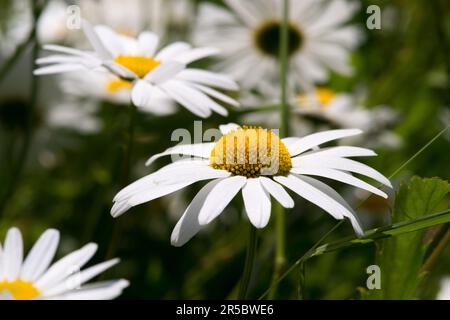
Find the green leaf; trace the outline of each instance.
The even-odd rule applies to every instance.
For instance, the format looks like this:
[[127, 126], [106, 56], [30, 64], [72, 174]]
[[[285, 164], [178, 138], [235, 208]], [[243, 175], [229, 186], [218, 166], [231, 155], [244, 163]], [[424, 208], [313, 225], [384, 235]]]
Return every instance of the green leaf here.
[[[381, 290], [377, 291], [373, 291], [373, 298], [394, 299], [411, 299], [415, 297], [417, 288], [422, 278], [420, 271], [428, 245], [424, 240], [424, 229], [418, 232], [399, 235], [398, 237], [390, 238], [379, 242], [377, 257], [377, 263], [380, 267], [381, 271]], [[415, 220], [429, 214], [435, 210], [450, 190], [450, 184], [443, 180], [437, 178], [423, 179], [417, 177], [413, 177], [409, 184], [402, 183], [397, 191], [392, 219], [394, 223]]]
[[402, 222], [366, 231], [363, 236], [359, 238], [353, 237], [349, 237], [333, 242], [322, 245], [316, 248], [304, 256], [305, 259], [342, 249], [355, 246], [374, 242], [374, 241], [401, 235], [425, 229], [433, 226], [450, 222], [450, 210], [445, 211], [432, 214], [410, 221]]

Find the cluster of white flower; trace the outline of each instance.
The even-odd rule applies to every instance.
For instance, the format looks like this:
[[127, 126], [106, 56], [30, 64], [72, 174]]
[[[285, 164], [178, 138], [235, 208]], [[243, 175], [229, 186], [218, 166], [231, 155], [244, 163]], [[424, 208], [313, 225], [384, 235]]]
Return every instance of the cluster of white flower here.
[[[274, 131], [257, 126], [241, 126], [231, 123], [219, 127], [223, 135], [215, 142], [176, 146], [150, 158], [148, 165], [161, 156], [181, 154], [191, 157], [170, 164], [127, 186], [115, 196], [111, 213], [115, 218], [135, 206], [169, 194], [202, 180], [211, 180], [195, 196], [174, 228], [171, 239], [172, 245], [181, 246], [191, 239], [201, 228], [219, 216], [240, 190], [248, 219], [257, 228], [264, 228], [269, 222], [272, 197], [286, 208], [294, 208], [294, 201], [286, 189], [313, 203], [337, 219], [349, 219], [356, 233], [361, 236], [363, 229], [356, 214], [337, 191], [312, 176], [332, 179], [387, 198], [386, 193], [352, 174], [360, 174], [391, 188], [389, 180], [373, 168], [349, 158], [376, 155], [372, 150], [353, 146], [339, 146], [319, 148], [322, 144], [367, 133], [382, 134], [391, 145], [399, 145], [395, 136], [386, 137], [386, 127], [396, 116], [381, 108], [367, 109], [356, 105], [355, 100], [349, 93], [338, 94], [330, 88], [323, 87], [333, 72], [349, 77], [353, 72], [349, 56], [361, 41], [362, 35], [357, 26], [348, 24], [359, 7], [352, 0], [291, 0], [288, 21], [289, 89], [293, 131], [304, 137], [279, 137]], [[197, 117], [207, 118], [214, 112], [226, 118], [229, 108], [259, 106], [262, 101], [276, 103], [279, 80], [279, 53], [282, 0], [225, 0], [225, 7], [202, 2], [194, 19], [194, 9], [188, 1], [107, 1], [92, 2], [80, 0], [82, 19], [81, 26], [87, 43], [64, 26], [65, 6], [56, 0], [51, 2], [39, 26], [39, 37], [44, 41], [52, 41], [59, 44], [45, 44], [42, 49], [53, 54], [39, 57], [34, 75], [63, 74], [59, 81], [65, 94], [77, 97], [105, 100], [120, 104], [132, 104], [142, 111], [158, 115], [175, 113], [177, 105], [184, 107]], [[12, 228], [8, 233], [4, 247], [0, 247], [0, 297], [16, 299], [108, 299], [117, 297], [128, 284], [124, 279], [80, 288], [66, 286], [77, 277], [79, 286], [115, 264], [117, 260], [108, 261], [69, 276], [66, 268], [75, 265], [81, 267], [93, 256], [97, 245], [89, 244], [49, 267], [60, 237], [56, 230], [47, 230], [22, 262], [22, 240], [19, 230]], [[80, 115], [73, 109], [53, 114], [51, 121], [100, 128], [98, 122], [89, 126], [85, 117], [94, 117], [93, 111]], [[245, 115], [244, 122], [263, 124], [267, 127], [279, 127], [277, 113], [255, 111]], [[172, 40], [170, 28], [192, 31], [186, 37], [200, 47], [195, 47], [187, 41]], [[191, 65], [196, 61], [213, 57], [217, 61], [210, 70]], [[318, 128], [304, 123], [311, 117], [324, 119], [327, 124]], [[138, 10], [143, 6], [152, 6], [152, 10]], [[79, 49], [86, 44], [91, 48], [86, 50]], [[194, 22], [193, 28], [184, 27]]]

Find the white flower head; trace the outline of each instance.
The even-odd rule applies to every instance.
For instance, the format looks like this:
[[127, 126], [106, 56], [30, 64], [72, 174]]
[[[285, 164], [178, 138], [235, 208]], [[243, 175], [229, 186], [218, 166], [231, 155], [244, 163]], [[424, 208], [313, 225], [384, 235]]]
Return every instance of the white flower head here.
[[320, 132], [300, 138], [292, 137], [281, 139], [271, 130], [254, 127], [241, 127], [235, 124], [228, 124], [220, 127], [223, 136], [216, 142], [176, 146], [150, 158], [148, 164], [163, 156], [183, 154], [194, 158], [176, 161], [147, 176], [142, 178], [123, 189], [115, 197], [111, 214], [115, 217], [121, 215], [130, 208], [174, 192], [202, 180], [212, 180], [204, 186], [194, 198], [173, 230], [171, 241], [174, 246], [181, 246], [189, 240], [205, 225], [214, 220], [241, 190], [247, 215], [251, 223], [258, 228], [264, 228], [269, 221], [271, 209], [271, 196], [286, 208], [293, 208], [294, 201], [284, 188], [286, 188], [323, 209], [337, 219], [348, 218], [359, 236], [363, 232], [356, 215], [342, 197], [329, 186], [311, 176], [330, 178], [371, 192], [380, 196], [387, 198], [385, 193], [351, 174], [355, 173], [367, 176], [391, 188], [389, 180], [372, 168], [359, 162], [347, 158], [374, 155], [374, 151], [368, 149], [344, 146], [316, 149], [319, 145], [338, 139], [363, 133], [358, 129], [345, 129]]
[[120, 259], [114, 259], [95, 265], [83, 270], [80, 269], [90, 260], [97, 250], [97, 244], [89, 243], [80, 249], [73, 252], [51, 265], [59, 242], [59, 231], [52, 229], [46, 230], [35, 244], [24, 260], [22, 235], [16, 227], [8, 230], [3, 248], [0, 243], [0, 299], [28, 300], [37, 299], [45, 300], [49, 299], [64, 300], [98, 300], [113, 299], [119, 296], [129, 283], [124, 279], [84, 285], [90, 280], [118, 263]]
[[164, 95], [177, 102], [196, 115], [204, 118], [210, 116], [213, 111], [225, 116], [228, 114], [227, 110], [215, 100], [236, 106], [237, 102], [215, 89], [232, 90], [238, 90], [237, 84], [227, 76], [204, 70], [186, 67], [192, 62], [216, 54], [217, 50], [209, 47], [199, 48], [193, 48], [186, 42], [175, 42], [158, 51], [159, 37], [151, 32], [142, 32], [136, 39], [117, 33], [105, 26], [92, 27], [87, 21], [83, 21], [83, 29], [85, 34], [95, 51], [89, 52], [56, 45], [45, 45], [44, 49], [58, 53], [48, 57], [38, 59], [36, 63], [48, 65], [37, 69], [34, 73], [38, 75], [60, 73], [72, 71], [88, 70], [113, 74], [132, 84], [131, 99], [137, 107], [145, 108], [152, 104], [153, 97]]
[[[207, 44], [220, 48], [222, 53], [226, 60], [218, 64], [218, 69], [230, 74], [245, 87], [250, 88], [258, 87], [262, 92], [269, 89], [278, 76], [279, 70], [278, 57], [280, 41], [280, 30], [282, 18], [282, 0], [256, 0], [252, 1], [230, 0], [224, 0], [231, 12], [224, 8], [211, 4], [201, 4], [197, 27], [194, 36], [196, 42], [201, 45]], [[290, 0], [289, 5], [288, 29], [290, 66], [289, 81], [291, 86], [309, 89], [314, 83], [323, 82], [328, 79], [330, 70], [345, 75], [349, 75], [353, 72], [349, 62], [350, 51], [357, 46], [361, 38], [360, 30], [356, 27], [346, 25], [358, 8], [357, 2], [344, 0], [304, 0], [300, 1]]]

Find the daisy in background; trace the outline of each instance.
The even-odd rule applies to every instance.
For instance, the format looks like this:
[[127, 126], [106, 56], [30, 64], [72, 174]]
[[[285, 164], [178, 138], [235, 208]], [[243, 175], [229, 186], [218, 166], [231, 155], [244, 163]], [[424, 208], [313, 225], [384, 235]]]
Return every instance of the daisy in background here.
[[360, 134], [362, 130], [356, 129], [332, 130], [317, 133], [301, 138], [292, 137], [281, 139], [271, 130], [253, 127], [241, 127], [235, 124], [219, 126], [223, 136], [216, 142], [176, 146], [152, 157], [147, 161], [148, 165], [163, 156], [184, 154], [189, 157], [170, 164], [122, 189], [115, 197], [111, 213], [113, 217], [119, 216], [132, 207], [169, 194], [202, 180], [212, 180], [202, 188], [192, 201], [173, 230], [171, 241], [174, 246], [181, 246], [193, 237], [202, 227], [215, 219], [241, 190], [247, 215], [251, 223], [258, 228], [264, 228], [269, 221], [271, 209], [271, 196], [286, 208], [293, 208], [294, 201], [284, 188], [286, 188], [320, 207], [337, 219], [349, 218], [358, 236], [363, 232], [356, 215], [342, 197], [329, 186], [311, 176], [330, 178], [357, 187], [386, 198], [385, 193], [351, 174], [351, 172], [369, 177], [391, 188], [389, 180], [372, 168], [347, 157], [374, 156], [374, 152], [368, 149], [344, 146], [318, 149], [318, 146], [331, 141]]
[[[291, 132], [295, 135], [304, 135], [314, 132], [318, 127], [322, 130], [327, 130], [333, 128], [358, 128], [364, 130], [364, 134], [344, 139], [341, 143], [355, 145], [363, 142], [371, 148], [383, 147], [395, 149], [401, 145], [401, 138], [389, 129], [398, 121], [399, 116], [395, 111], [388, 107], [384, 106], [378, 106], [369, 109], [360, 105], [356, 96], [346, 93], [339, 93], [327, 87], [316, 87], [314, 90], [292, 97], [290, 103], [291, 107], [290, 128]], [[265, 111], [263, 112], [250, 112], [244, 115], [242, 120], [246, 123], [253, 124], [263, 124], [269, 127], [278, 127], [280, 122], [280, 116], [278, 111]], [[242, 104], [250, 107], [257, 107], [262, 105], [263, 99], [254, 95], [248, 95], [241, 100]], [[272, 101], [268, 103], [266, 98], [266, 104], [278, 104], [278, 99], [268, 99]], [[277, 92], [273, 92], [272, 96], [276, 96]]]
[[50, 103], [49, 107], [46, 111], [46, 122], [51, 128], [66, 129], [74, 130], [82, 134], [91, 134], [99, 132], [103, 125], [101, 120], [96, 115], [98, 107], [95, 103], [87, 101], [80, 105], [78, 101], [72, 99], [60, 100], [56, 103]]
[[[277, 80], [279, 69], [277, 58], [279, 53], [282, 4], [283, 0], [257, 0], [251, 1], [223, 0], [231, 11], [216, 5], [205, 3], [200, 6], [198, 21], [194, 36], [196, 43], [203, 45], [207, 44], [219, 48], [225, 60], [217, 65], [218, 69], [232, 76], [247, 88], [258, 88], [263, 92]], [[349, 62], [350, 52], [357, 46], [361, 38], [360, 30], [354, 26], [346, 25], [360, 5], [356, 1], [338, 0], [289, 0], [289, 52], [290, 62], [289, 82], [292, 87], [300, 87], [304, 89], [310, 89], [312, 84], [327, 81], [330, 70], [345, 75], [349, 75], [353, 72]]]
[[[75, 100], [81, 100], [87, 97], [112, 103], [122, 105], [129, 105], [131, 98], [132, 82], [120, 78], [112, 74], [100, 72], [91, 71], [89, 72], [75, 72], [64, 74], [59, 81], [63, 92]], [[161, 116], [172, 114], [177, 110], [176, 105], [172, 99], [168, 95], [164, 94], [160, 91], [154, 91], [151, 103], [141, 107], [140, 110], [144, 112]]]
[[[82, 40], [74, 30], [76, 27], [68, 28], [68, 23], [75, 22], [77, 18], [75, 15], [79, 14], [79, 16], [93, 23], [107, 25], [119, 33], [131, 36], [137, 36], [140, 31], [148, 29], [157, 34], [164, 39], [168, 37], [168, 32], [172, 29], [187, 31], [189, 26], [194, 10], [191, 0], [130, 0], [126, 1], [120, 0], [77, 0], [68, 2], [63, 0], [50, 0], [39, 20], [38, 25], [38, 38], [43, 43], [62, 43], [81, 44]], [[30, 2], [26, 0], [17, 0], [13, 2], [23, 3], [26, 7]], [[28, 11], [28, 19], [31, 19], [31, 13]]]
[[237, 102], [216, 89], [229, 90], [238, 90], [237, 84], [227, 76], [200, 69], [186, 67], [191, 62], [217, 54], [217, 50], [209, 47], [195, 48], [184, 42], [175, 42], [157, 51], [159, 37], [151, 32], [142, 32], [137, 39], [122, 35], [105, 26], [92, 27], [87, 21], [83, 21], [83, 29], [85, 34], [95, 51], [91, 52], [55, 45], [47, 45], [43, 48], [57, 54], [36, 60], [37, 64], [44, 65], [33, 72], [37, 75], [52, 74], [83, 70], [108, 73], [130, 83], [132, 87], [131, 92], [131, 99], [134, 105], [140, 108], [148, 108], [153, 102], [154, 97], [164, 95], [183, 106], [196, 115], [203, 118], [209, 117], [213, 111], [225, 116], [229, 112], [215, 100], [237, 107]]
[[90, 243], [50, 265], [54, 257], [59, 241], [59, 231], [52, 229], [45, 231], [30, 251], [27, 257], [23, 260], [23, 242], [21, 232], [16, 228], [11, 228], [7, 233], [3, 248], [0, 244], [0, 299], [27, 300], [39, 299], [74, 300], [104, 300], [117, 298], [129, 284], [126, 280], [116, 280], [83, 285], [87, 282], [119, 262], [119, 259], [114, 259], [101, 263], [80, 271], [83, 266], [90, 260], [97, 250], [97, 244]]

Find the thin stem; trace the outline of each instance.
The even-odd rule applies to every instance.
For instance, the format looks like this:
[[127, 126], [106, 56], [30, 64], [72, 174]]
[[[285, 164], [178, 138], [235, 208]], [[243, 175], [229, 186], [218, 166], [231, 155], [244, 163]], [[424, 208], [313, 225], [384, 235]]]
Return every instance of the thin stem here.
[[427, 259], [423, 265], [421, 271], [424, 272], [429, 272], [434, 266], [437, 262], [439, 257], [442, 252], [447, 246], [450, 240], [450, 228], [448, 228], [444, 235]]
[[245, 262], [244, 269], [239, 290], [238, 299], [247, 299], [247, 293], [251, 278], [251, 276], [254, 265], [256, 254], [257, 241], [256, 232], [256, 228], [250, 224], [249, 236], [248, 240], [248, 244]]
[[[289, 108], [287, 94], [288, 82], [288, 65], [289, 61], [288, 52], [289, 45], [288, 28], [288, 21], [289, 1], [285, 0], [283, 2], [283, 10], [280, 31], [280, 46], [279, 50], [280, 72], [280, 117], [281, 121], [280, 126], [280, 137], [286, 137], [289, 133]], [[278, 204], [275, 211], [276, 237], [276, 243], [274, 267], [274, 271], [272, 281], [276, 280], [282, 272], [286, 264], [285, 243], [285, 209]], [[272, 286], [270, 298], [274, 298], [277, 290], [277, 286]]]
[[[127, 141], [124, 152], [123, 171], [120, 184], [121, 184], [121, 187], [125, 187], [130, 181], [131, 161], [134, 144], [135, 124], [136, 120], [137, 108], [132, 102], [130, 106], [129, 117], [129, 123], [128, 128]], [[106, 259], [110, 259], [114, 257], [117, 250], [117, 246], [120, 238], [121, 230], [119, 223], [115, 219], [113, 222], [113, 228], [111, 238], [107, 252]]]
[[271, 287], [268, 288], [257, 300], [261, 300], [271, 292], [273, 286], [276, 286], [290, 273], [306, 259], [318, 246], [344, 222], [344, 220], [341, 220], [334, 226], [323, 236], [303, 255], [298, 260], [294, 262], [294, 264], [272, 283]]
[[[24, 136], [22, 146], [21, 146], [16, 164], [11, 170], [11, 178], [5, 192], [0, 200], [0, 216], [3, 216], [3, 212], [9, 200], [15, 192], [27, 160], [33, 134], [33, 129], [35, 121], [35, 111], [37, 103], [38, 93], [38, 78], [33, 74], [31, 80], [29, 110], [27, 115], [26, 124], [24, 131]], [[37, 1], [32, 1], [33, 5], [33, 27], [26, 43], [22, 43], [16, 51], [12, 59], [8, 60], [6, 66], [1, 70], [0, 79], [5, 75], [9, 69], [16, 61], [27, 47], [30, 43], [32, 45], [31, 64], [34, 68], [36, 59], [38, 58], [39, 52], [39, 44], [37, 40], [37, 24], [40, 16], [45, 5], [45, 1], [42, 5]]]
[[280, 97], [281, 117], [281, 121], [280, 134], [283, 138], [289, 135], [289, 115], [288, 92], [288, 81], [289, 47], [288, 24], [289, 0], [284, 0], [283, 7], [283, 16], [280, 31], [280, 50], [279, 54], [280, 66]]

